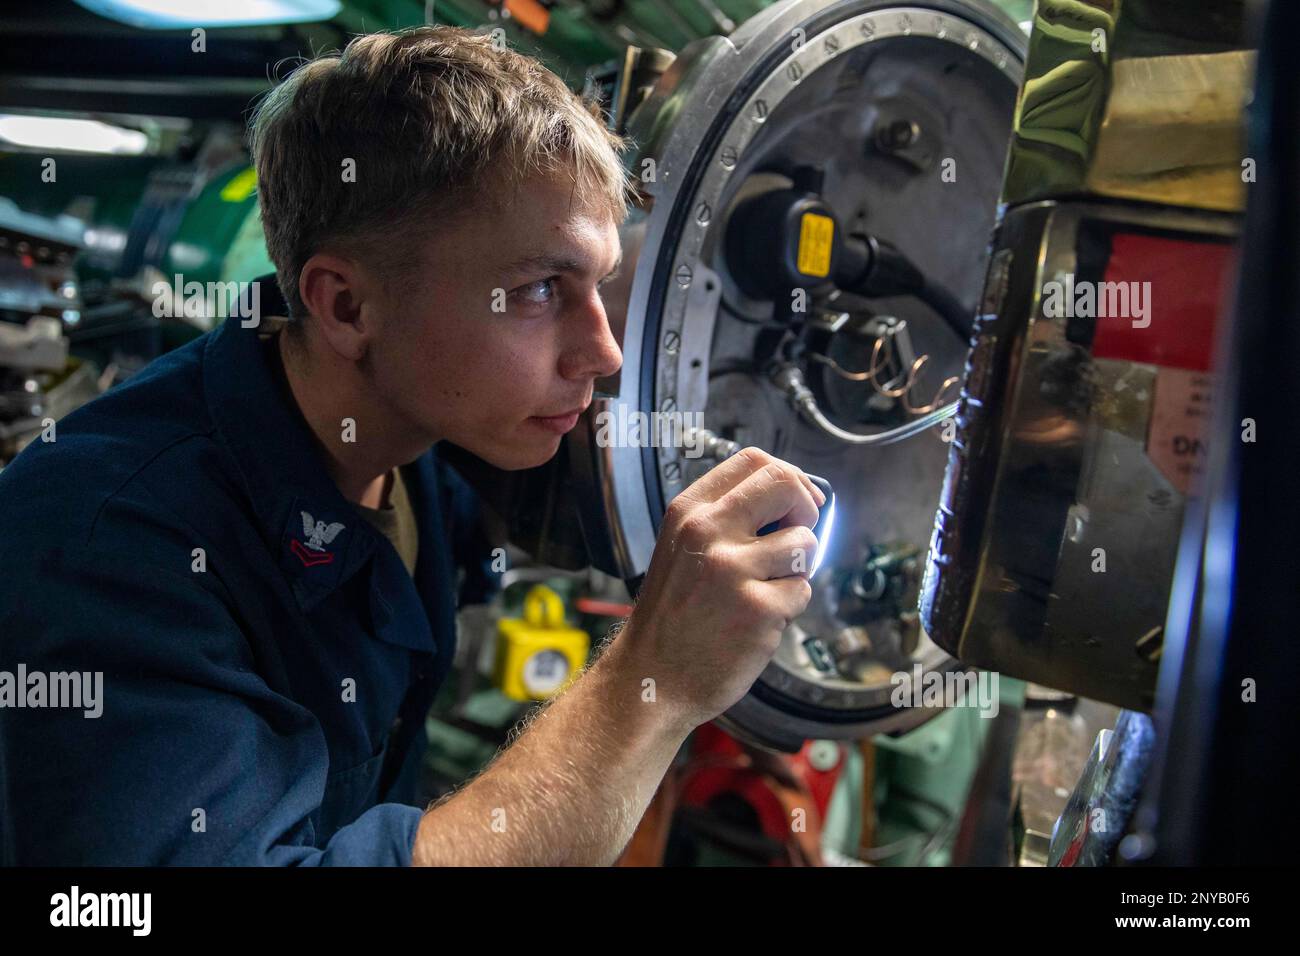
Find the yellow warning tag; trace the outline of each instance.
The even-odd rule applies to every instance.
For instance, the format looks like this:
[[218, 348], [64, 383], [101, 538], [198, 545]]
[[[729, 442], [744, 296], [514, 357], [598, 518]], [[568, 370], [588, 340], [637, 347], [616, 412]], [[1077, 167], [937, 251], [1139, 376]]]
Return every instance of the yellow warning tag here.
[[831, 259], [834, 223], [830, 217], [810, 212], [802, 214], [797, 260], [798, 271], [803, 274], [818, 277], [826, 277], [829, 272]]

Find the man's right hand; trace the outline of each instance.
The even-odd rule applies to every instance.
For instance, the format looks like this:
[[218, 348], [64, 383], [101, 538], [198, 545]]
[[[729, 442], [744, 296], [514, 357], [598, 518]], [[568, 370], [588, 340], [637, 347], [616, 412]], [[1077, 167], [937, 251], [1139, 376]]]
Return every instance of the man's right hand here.
[[[799, 469], [751, 446], [732, 456], [679, 494], [670, 504], [634, 611], [618, 640], [623, 666], [636, 668], [655, 681], [655, 702], [672, 710], [673, 719], [688, 730], [720, 715], [743, 697], [777, 649], [783, 631], [807, 606], [812, 595], [808, 577], [818, 543], [811, 530], [826, 497]], [[759, 538], [756, 531], [775, 520], [779, 529]]]
[[[411, 854], [419, 865], [611, 864], [623, 850], [688, 732], [733, 706], [747, 691], [776, 650], [782, 631], [808, 604], [811, 594], [806, 572], [816, 552], [813, 532], [822, 495], [801, 471], [751, 447], [731, 457], [672, 501], [636, 607], [623, 631], [587, 671], [534, 718], [518, 738], [466, 787], [432, 808], [421, 819]], [[781, 527], [760, 538], [755, 532], [774, 521]], [[655, 681], [653, 700], [644, 693], [647, 677]]]

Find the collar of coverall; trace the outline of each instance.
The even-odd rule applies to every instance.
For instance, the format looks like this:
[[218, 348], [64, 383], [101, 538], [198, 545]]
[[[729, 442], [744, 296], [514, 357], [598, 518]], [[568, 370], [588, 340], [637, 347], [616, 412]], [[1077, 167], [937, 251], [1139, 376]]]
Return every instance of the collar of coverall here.
[[[262, 342], [258, 324], [247, 328], [236, 314], [208, 337], [203, 357], [203, 387], [209, 410], [220, 437], [236, 460], [266, 543], [273, 549], [303, 610], [311, 610], [364, 566], [378, 545], [378, 534], [345, 499], [329, 475], [310, 428], [294, 402], [272, 341]], [[259, 278], [262, 316], [289, 314], [273, 274]]]

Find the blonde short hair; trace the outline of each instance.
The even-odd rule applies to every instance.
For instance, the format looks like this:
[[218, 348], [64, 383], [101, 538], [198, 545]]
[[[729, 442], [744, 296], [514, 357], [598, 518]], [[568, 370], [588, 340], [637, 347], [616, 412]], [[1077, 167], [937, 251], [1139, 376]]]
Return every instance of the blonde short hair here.
[[[250, 123], [250, 145], [256, 170], [261, 215], [270, 257], [276, 266], [278, 282], [295, 318], [308, 314], [297, 289], [301, 269], [310, 256], [328, 247], [358, 256], [390, 280], [405, 284], [418, 262], [421, 239], [486, 199], [487, 186], [519, 181], [534, 172], [562, 171], [573, 178], [575, 193], [583, 202], [600, 201], [620, 223], [630, 195], [620, 155], [624, 143], [601, 123], [598, 106], [580, 98], [536, 59], [496, 46], [490, 37], [458, 28], [423, 26], [356, 37], [343, 50], [305, 62], [260, 102]], [[356, 171], [352, 182], [344, 174], [349, 164]]]

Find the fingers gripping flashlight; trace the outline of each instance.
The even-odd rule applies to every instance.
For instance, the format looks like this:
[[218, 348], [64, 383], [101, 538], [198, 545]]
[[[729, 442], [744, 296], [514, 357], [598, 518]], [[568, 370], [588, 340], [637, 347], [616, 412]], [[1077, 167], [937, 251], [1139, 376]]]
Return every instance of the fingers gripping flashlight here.
[[[818, 519], [812, 530], [817, 540], [816, 552], [810, 565], [809, 575], [810, 579], [816, 574], [829, 547], [834, 528], [835, 516], [835, 495], [830, 482], [820, 476], [806, 475], [823, 493], [826, 499], [819, 509]], [[721, 437], [706, 429], [691, 429], [688, 435], [690, 447], [698, 449], [697, 454], [718, 461], [724, 460], [739, 451], [741, 446], [735, 442]], [[762, 536], [777, 530], [780, 522], [772, 522], [759, 529], [758, 535]]]
[[[818, 519], [812, 530], [817, 540], [817, 547], [809, 568], [809, 579], [816, 574], [828, 549], [833, 534], [835, 517], [835, 497], [833, 489], [828, 480], [808, 473], [807, 477], [821, 490], [825, 497], [825, 502], [820, 506]], [[762, 536], [777, 530], [780, 522], [772, 522], [759, 529], [758, 535]]]

